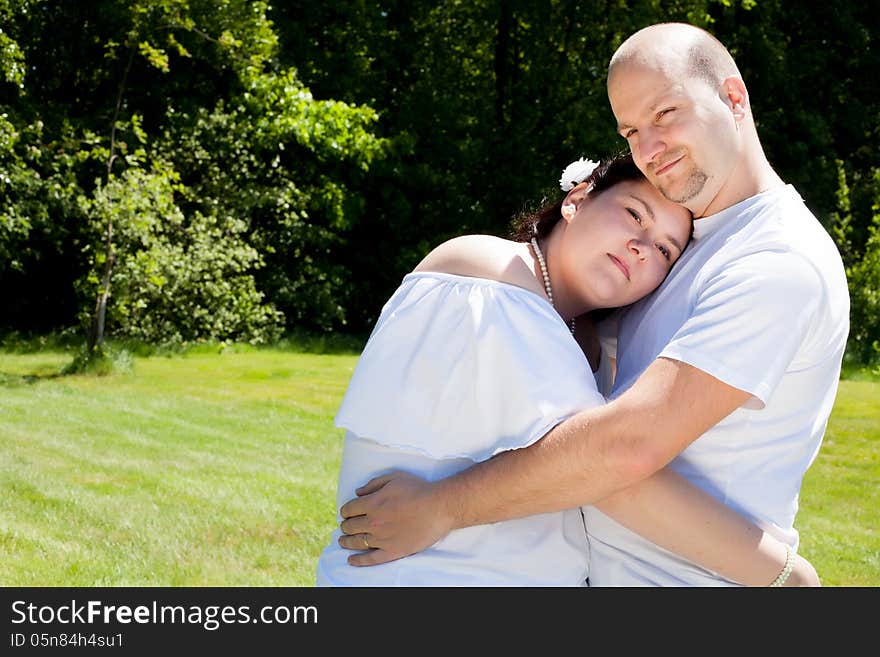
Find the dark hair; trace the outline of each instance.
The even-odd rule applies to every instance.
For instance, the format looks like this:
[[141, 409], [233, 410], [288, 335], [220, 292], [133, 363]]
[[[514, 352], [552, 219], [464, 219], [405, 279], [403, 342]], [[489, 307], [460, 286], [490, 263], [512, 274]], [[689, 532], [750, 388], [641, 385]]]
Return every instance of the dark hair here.
[[[623, 151], [607, 159], [602, 161], [585, 181], [591, 184], [590, 195], [596, 195], [620, 182], [627, 181], [635, 181], [640, 182], [646, 180], [642, 173], [635, 164], [629, 151]], [[546, 204], [536, 211], [522, 213], [514, 219], [510, 239], [520, 242], [529, 242], [533, 236], [543, 238], [550, 234], [554, 227], [561, 217], [561, 207], [564, 196], [554, 203]]]

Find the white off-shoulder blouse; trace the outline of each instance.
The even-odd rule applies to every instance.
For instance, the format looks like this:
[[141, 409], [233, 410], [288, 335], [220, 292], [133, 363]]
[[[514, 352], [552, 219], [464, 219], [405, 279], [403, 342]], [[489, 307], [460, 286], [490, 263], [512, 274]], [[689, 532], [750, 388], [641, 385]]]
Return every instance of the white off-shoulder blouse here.
[[[578, 411], [604, 403], [588, 362], [562, 319], [544, 298], [523, 288], [498, 281], [440, 273], [420, 272], [407, 275], [385, 306], [357, 364], [336, 417], [336, 425], [346, 430], [337, 494], [337, 507], [355, 496], [355, 489], [378, 475], [398, 468], [431, 480], [443, 478], [503, 451], [532, 445], [558, 423]], [[346, 564], [351, 551], [338, 547], [338, 528], [318, 560], [317, 585], [323, 586], [582, 586], [589, 572], [586, 536], [579, 508], [456, 530], [429, 549], [409, 557], [378, 566], [356, 567]]]

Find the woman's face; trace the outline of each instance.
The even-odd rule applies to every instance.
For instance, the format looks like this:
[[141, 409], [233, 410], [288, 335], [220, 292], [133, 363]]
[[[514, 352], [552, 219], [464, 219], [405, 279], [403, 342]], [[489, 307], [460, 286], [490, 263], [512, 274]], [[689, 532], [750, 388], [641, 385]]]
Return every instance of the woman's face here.
[[560, 249], [566, 288], [583, 298], [594, 308], [615, 307], [630, 304], [650, 293], [660, 285], [688, 242], [691, 232], [692, 216], [689, 210], [666, 199], [647, 181], [625, 181], [594, 195], [587, 195], [580, 199], [568, 224]]

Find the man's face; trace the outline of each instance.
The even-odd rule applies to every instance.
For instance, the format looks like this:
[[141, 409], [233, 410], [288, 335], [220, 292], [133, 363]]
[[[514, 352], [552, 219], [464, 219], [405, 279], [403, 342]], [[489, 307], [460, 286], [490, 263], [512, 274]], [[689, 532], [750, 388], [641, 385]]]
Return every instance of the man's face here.
[[690, 209], [696, 218], [702, 216], [730, 178], [739, 156], [739, 144], [736, 121], [720, 90], [714, 88], [704, 79], [671, 72], [685, 70], [682, 66], [657, 67], [630, 62], [617, 65], [609, 79], [608, 92], [612, 110], [618, 122], [618, 133], [627, 140], [636, 164], [665, 197]]

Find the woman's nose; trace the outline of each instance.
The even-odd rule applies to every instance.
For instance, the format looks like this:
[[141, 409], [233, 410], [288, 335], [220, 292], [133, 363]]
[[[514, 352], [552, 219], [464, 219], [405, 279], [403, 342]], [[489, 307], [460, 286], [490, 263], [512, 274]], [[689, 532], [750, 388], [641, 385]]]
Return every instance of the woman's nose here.
[[636, 238], [632, 238], [628, 244], [628, 248], [635, 256], [641, 260], [645, 259], [648, 252], [647, 246], [640, 240]]

